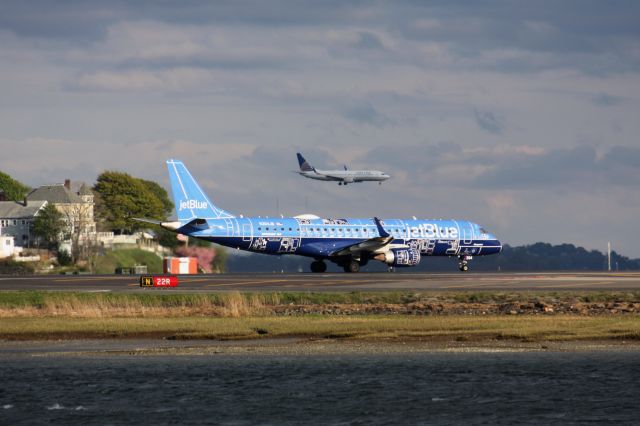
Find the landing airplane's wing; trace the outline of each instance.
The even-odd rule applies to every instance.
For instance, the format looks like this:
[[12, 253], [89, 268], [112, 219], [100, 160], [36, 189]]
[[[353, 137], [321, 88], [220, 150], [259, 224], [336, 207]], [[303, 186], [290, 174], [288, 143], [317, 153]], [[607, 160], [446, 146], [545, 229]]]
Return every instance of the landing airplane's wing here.
[[329, 256], [340, 256], [351, 255], [362, 252], [372, 252], [384, 247], [392, 242], [394, 238], [384, 229], [380, 221], [377, 217], [374, 217], [374, 221], [378, 229], [379, 237], [375, 237], [340, 249], [329, 254]]
[[347, 174], [343, 175], [334, 175], [329, 173], [321, 172], [317, 172], [320, 174], [324, 175], [324, 176], [332, 179], [338, 181], [343, 181], [349, 183], [353, 183], [354, 181], [354, 177], [350, 175]]

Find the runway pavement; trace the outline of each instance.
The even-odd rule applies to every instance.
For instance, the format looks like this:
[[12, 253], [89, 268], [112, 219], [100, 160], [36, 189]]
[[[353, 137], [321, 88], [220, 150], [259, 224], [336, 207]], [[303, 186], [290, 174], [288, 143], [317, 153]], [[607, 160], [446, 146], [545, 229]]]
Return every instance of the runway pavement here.
[[577, 272], [564, 273], [450, 273], [446, 274], [426, 273], [366, 273], [350, 274], [346, 273], [326, 274], [301, 273], [295, 274], [228, 274], [179, 276], [179, 288], [140, 288], [138, 276], [93, 276], [89, 275], [67, 276], [58, 275], [19, 277], [0, 276], [0, 291], [18, 290], [73, 291], [99, 292], [103, 291], [124, 292], [203, 292], [236, 291], [258, 292], [263, 291], [318, 291], [322, 292], [411, 290], [420, 291], [486, 291], [490, 290], [513, 291], [557, 291], [561, 290], [580, 291], [640, 291], [640, 272], [609, 273]]

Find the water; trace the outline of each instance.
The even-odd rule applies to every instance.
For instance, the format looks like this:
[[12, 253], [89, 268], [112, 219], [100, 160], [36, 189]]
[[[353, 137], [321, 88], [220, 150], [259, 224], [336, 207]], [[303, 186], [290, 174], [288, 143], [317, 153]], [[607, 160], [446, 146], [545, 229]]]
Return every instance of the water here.
[[628, 352], [558, 353], [435, 353], [405, 355], [291, 356], [173, 356], [151, 357], [122, 356], [102, 357], [6, 357], [0, 360], [0, 424], [191, 424], [198, 423], [240, 425], [249, 424], [459, 424], [577, 424], [611, 422], [636, 425], [640, 420], [640, 364], [637, 351]]

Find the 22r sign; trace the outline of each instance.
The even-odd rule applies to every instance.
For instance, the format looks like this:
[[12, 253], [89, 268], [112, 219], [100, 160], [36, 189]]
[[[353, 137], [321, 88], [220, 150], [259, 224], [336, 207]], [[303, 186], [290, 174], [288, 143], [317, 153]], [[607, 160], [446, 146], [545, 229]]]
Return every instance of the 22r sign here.
[[178, 287], [178, 277], [174, 276], [140, 276], [140, 287]]

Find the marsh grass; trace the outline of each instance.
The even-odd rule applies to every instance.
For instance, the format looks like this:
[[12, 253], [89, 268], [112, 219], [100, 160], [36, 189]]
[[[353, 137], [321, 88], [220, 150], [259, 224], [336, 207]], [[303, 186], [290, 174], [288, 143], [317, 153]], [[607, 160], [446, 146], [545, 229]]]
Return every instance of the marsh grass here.
[[122, 293], [53, 292], [33, 291], [0, 292], [0, 318], [37, 316], [44, 317], [63, 316], [93, 318], [124, 317], [164, 317], [205, 316], [228, 317], [259, 316], [275, 315], [274, 308], [292, 305], [303, 306], [346, 305], [406, 305], [414, 303], [473, 303], [477, 304], [521, 302], [583, 302], [587, 303], [628, 302], [640, 302], [640, 292], [553, 292], [547, 293], [525, 292], [441, 292], [437, 293], [391, 292], [345, 292], [335, 293], [293, 292], [249, 293], [232, 292], [210, 293], [161, 293], [155, 292]]

